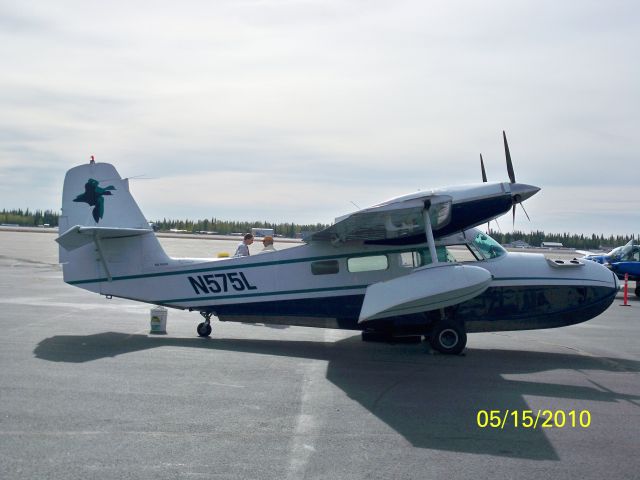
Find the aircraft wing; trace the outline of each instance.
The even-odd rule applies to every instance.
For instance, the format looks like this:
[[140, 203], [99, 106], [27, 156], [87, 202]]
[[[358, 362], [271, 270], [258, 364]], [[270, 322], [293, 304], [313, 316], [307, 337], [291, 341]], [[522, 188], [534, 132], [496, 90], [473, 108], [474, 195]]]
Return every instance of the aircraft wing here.
[[365, 241], [375, 243], [416, 243], [425, 239], [426, 227], [426, 212], [428, 212], [434, 238], [438, 238], [485, 223], [504, 214], [539, 191], [539, 187], [514, 183], [482, 183], [449, 187], [410, 194], [390, 200], [336, 219], [334, 225], [307, 238], [308, 241], [328, 241], [338, 244], [351, 241]]
[[431, 193], [421, 193], [398, 198], [337, 218], [334, 224], [328, 228], [311, 235], [308, 240], [313, 241], [330, 241], [336, 243], [359, 240], [380, 241], [425, 234], [425, 223], [424, 214], [425, 208], [429, 208], [431, 224], [434, 231], [443, 227], [450, 221], [452, 200], [450, 196]]

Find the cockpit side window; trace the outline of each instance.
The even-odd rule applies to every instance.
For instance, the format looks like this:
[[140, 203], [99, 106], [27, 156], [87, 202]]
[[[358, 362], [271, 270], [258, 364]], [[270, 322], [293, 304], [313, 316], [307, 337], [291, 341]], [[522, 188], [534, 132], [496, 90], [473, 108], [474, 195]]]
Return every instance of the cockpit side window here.
[[457, 245], [450, 249], [450, 252], [457, 262], [461, 263], [468, 262], [475, 262], [483, 260], [482, 256], [472, 244], [463, 244], [461, 245]]
[[422, 257], [421, 252], [417, 250], [407, 252], [403, 252], [399, 254], [399, 262], [401, 267], [408, 268], [414, 268], [422, 266]]
[[640, 261], [640, 247], [636, 246], [632, 246], [631, 248], [625, 247], [620, 257], [619, 261]]
[[[447, 262], [451, 263], [457, 261], [446, 246], [436, 246], [436, 253], [438, 262]], [[431, 255], [429, 249], [424, 250], [420, 251], [422, 258], [422, 264], [425, 265], [432, 263]]]

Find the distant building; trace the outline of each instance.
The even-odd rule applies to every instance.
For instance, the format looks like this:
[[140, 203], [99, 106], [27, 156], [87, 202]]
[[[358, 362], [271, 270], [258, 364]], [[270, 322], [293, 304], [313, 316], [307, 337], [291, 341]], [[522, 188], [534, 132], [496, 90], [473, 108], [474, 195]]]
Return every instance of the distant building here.
[[529, 248], [532, 246], [523, 240], [514, 240], [513, 242], [503, 245], [504, 247], [511, 248]]
[[542, 248], [563, 248], [563, 244], [559, 242], [542, 242], [541, 245]]

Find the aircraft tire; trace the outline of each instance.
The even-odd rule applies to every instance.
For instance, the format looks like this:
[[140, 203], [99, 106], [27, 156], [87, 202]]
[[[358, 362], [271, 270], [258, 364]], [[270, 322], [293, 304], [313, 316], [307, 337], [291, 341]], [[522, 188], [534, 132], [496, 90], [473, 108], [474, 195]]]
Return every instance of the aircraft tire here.
[[436, 323], [433, 328], [429, 336], [429, 341], [431, 348], [441, 353], [455, 355], [460, 354], [466, 346], [467, 336], [463, 326], [455, 322], [443, 320]]
[[212, 329], [211, 325], [204, 322], [201, 322], [197, 327], [197, 332], [200, 337], [207, 337], [211, 335]]
[[640, 281], [636, 281], [635, 295], [636, 297], [640, 297]]

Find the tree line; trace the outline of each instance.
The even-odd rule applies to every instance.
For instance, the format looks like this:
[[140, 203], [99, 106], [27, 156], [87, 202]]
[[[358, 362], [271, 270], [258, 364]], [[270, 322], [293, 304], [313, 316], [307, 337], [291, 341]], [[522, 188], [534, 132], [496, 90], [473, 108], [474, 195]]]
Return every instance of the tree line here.
[[26, 211], [21, 209], [9, 210], [3, 209], [0, 213], [0, 224], [16, 225], [23, 226], [41, 226], [47, 224], [52, 227], [58, 227], [59, 213], [49, 210], [38, 210], [30, 211], [27, 207]]
[[207, 232], [214, 232], [220, 234], [245, 233], [251, 232], [251, 228], [270, 228], [274, 230], [275, 234], [281, 235], [285, 237], [294, 238], [305, 232], [314, 232], [319, 231], [330, 226], [321, 223], [311, 224], [281, 223], [275, 223], [264, 221], [236, 221], [222, 220], [215, 218], [199, 220], [175, 220], [165, 219], [152, 222], [154, 226], [158, 231], [180, 230], [185, 230], [190, 233]]
[[[599, 249], [607, 249], [626, 244], [634, 236], [626, 235], [611, 235], [607, 236], [594, 234], [590, 235], [565, 233], [561, 234], [538, 231], [527, 233], [521, 231], [517, 231], [506, 233], [498, 232], [491, 229], [487, 233], [502, 245], [508, 244], [518, 240], [526, 241], [529, 245], [539, 247], [544, 242], [556, 242], [561, 243], [565, 247], [584, 250]], [[634, 238], [638, 238], [637, 234]]]
[[[278, 223], [263, 221], [239, 221], [221, 220], [214, 217], [210, 219], [194, 220], [182, 220], [164, 219], [153, 222], [154, 228], [160, 231], [179, 230], [184, 230], [190, 233], [207, 232], [215, 232], [219, 234], [244, 233], [250, 232], [252, 228], [273, 228], [275, 233], [287, 237], [294, 238], [305, 232], [315, 232], [328, 227], [330, 225], [318, 223], [314, 224]], [[508, 244], [520, 239], [532, 246], [540, 246], [542, 242], [557, 242], [562, 243], [564, 247], [588, 250], [602, 248], [610, 248], [626, 244], [633, 237], [629, 235], [612, 235], [606, 236], [593, 234], [589, 235], [566, 233], [547, 233], [538, 230], [527, 233], [519, 231], [505, 233], [492, 230], [488, 232], [496, 241], [502, 244]], [[0, 224], [4, 224], [24, 226], [40, 226], [47, 224], [52, 227], [58, 227], [59, 213], [51, 210], [27, 210], [17, 209], [9, 210], [3, 209], [0, 213]]]

